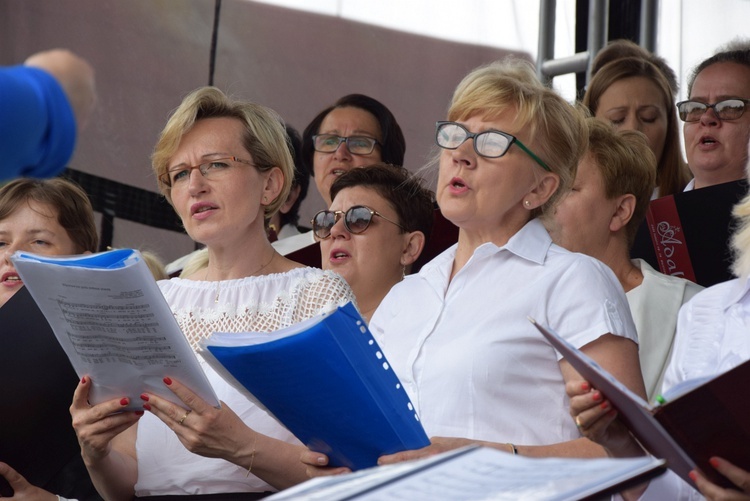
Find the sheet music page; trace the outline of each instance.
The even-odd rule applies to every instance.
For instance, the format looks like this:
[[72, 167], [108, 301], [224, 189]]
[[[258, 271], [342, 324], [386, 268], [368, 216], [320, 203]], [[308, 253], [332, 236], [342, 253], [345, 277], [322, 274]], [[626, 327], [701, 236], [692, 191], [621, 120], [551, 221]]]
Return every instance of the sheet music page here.
[[611, 486], [615, 486], [629, 479], [664, 466], [664, 462], [650, 457], [627, 459], [589, 459], [533, 458], [514, 456], [492, 448], [480, 447], [459, 454], [452, 450], [446, 459], [441, 455], [422, 460], [366, 470], [347, 475], [317, 478], [270, 497], [272, 501], [297, 500], [403, 500], [428, 499], [432, 501], [451, 500], [514, 500], [525, 499], [562, 501], [579, 499], [599, 493]]
[[157, 394], [179, 405], [185, 406], [163, 383], [165, 375], [179, 380], [212, 405], [218, 406], [219, 402], [158, 286], [139, 253], [131, 250], [112, 251], [112, 258], [122, 258], [124, 252], [133, 253], [111, 269], [106, 268], [108, 253], [94, 255], [52, 259], [27, 253], [15, 253], [12, 259], [24, 283], [42, 311], [79, 376], [89, 375], [93, 382], [90, 397], [92, 405], [114, 398], [129, 397], [131, 404], [127, 410], [142, 410], [140, 394], [146, 392]]

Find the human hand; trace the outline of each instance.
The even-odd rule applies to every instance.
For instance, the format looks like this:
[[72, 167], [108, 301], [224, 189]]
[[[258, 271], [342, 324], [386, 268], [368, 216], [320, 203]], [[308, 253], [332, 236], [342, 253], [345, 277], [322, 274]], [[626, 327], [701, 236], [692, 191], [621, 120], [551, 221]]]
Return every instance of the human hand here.
[[175, 433], [182, 444], [191, 452], [207, 457], [222, 458], [231, 461], [238, 458], [252, 456], [258, 433], [251, 429], [223, 402], [220, 408], [215, 408], [178, 381], [165, 376], [164, 383], [185, 405], [182, 407], [156, 395], [148, 393], [141, 394], [141, 398], [144, 402], [143, 407], [165, 423]]
[[744, 470], [721, 458], [713, 457], [708, 462], [720, 473], [737, 486], [741, 490], [727, 489], [718, 486], [712, 483], [708, 480], [699, 472], [695, 470], [690, 473], [690, 477], [695, 483], [699, 490], [707, 499], [715, 501], [735, 501], [750, 500], [750, 472]]
[[35, 67], [45, 70], [55, 78], [63, 89], [74, 112], [79, 131], [84, 127], [88, 120], [96, 102], [96, 94], [93, 68], [86, 60], [66, 49], [52, 49], [39, 52], [32, 55], [23, 63], [27, 66]]
[[404, 451], [393, 454], [381, 456], [378, 460], [379, 465], [391, 464], [400, 462], [432, 456], [437, 454], [469, 445], [482, 444], [479, 442], [471, 439], [451, 437], [432, 437], [430, 445], [420, 449]]
[[570, 412], [582, 436], [605, 447], [613, 457], [630, 457], [644, 455], [643, 451], [633, 438], [629, 431], [617, 418], [618, 414], [609, 401], [605, 399], [602, 393], [595, 389], [587, 382], [582, 380], [574, 380], [566, 383], [566, 392], [570, 400]]
[[73, 427], [76, 432], [84, 461], [89, 466], [102, 460], [110, 453], [112, 439], [129, 428], [138, 421], [143, 413], [142, 411], [128, 412], [122, 410], [129, 405], [129, 398], [113, 399], [93, 406], [89, 404], [88, 397], [92, 382], [90, 376], [84, 376], [76, 388], [70, 410]]
[[306, 465], [306, 475], [311, 478], [321, 476], [337, 475], [351, 472], [350, 468], [342, 467], [327, 467], [329, 459], [325, 454], [309, 450], [306, 450], [301, 453], [300, 461]]
[[31, 484], [21, 475], [15, 470], [5, 463], [0, 462], [0, 475], [6, 479], [14, 492], [13, 496], [4, 499], [19, 501], [57, 501], [57, 496], [45, 490]]

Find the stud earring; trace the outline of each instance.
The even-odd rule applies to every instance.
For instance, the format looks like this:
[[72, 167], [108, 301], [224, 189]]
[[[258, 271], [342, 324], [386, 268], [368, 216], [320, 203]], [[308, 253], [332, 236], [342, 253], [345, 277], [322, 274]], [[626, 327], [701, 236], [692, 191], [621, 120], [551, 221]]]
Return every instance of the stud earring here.
[[531, 204], [529, 200], [526, 200], [525, 199], [524, 204], [527, 208], [530, 207]]

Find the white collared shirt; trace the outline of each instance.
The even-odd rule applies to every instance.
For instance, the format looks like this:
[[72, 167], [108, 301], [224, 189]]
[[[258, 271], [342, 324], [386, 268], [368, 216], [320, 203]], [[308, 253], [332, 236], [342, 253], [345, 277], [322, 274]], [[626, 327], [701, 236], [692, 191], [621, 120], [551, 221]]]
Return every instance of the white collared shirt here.
[[391, 290], [373, 316], [370, 328], [416, 407], [428, 436], [451, 436], [534, 445], [550, 444], [580, 437], [570, 414], [557, 353], [529, 322], [528, 316], [555, 329], [575, 346], [581, 347], [609, 332], [636, 340], [635, 330], [623, 290], [610, 269], [593, 258], [569, 252], [554, 244], [541, 223], [533, 219], [502, 247], [487, 242], [477, 248], [465, 266], [449, 281], [456, 249], [454, 245]]

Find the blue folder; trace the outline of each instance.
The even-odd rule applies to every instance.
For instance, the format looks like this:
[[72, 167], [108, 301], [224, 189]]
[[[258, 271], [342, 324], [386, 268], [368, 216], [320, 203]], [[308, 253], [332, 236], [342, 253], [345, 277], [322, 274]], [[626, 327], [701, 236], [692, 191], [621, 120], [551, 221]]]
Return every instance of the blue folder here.
[[215, 333], [203, 343], [204, 357], [223, 373], [242, 386], [273, 415], [309, 448], [329, 456], [331, 466], [344, 466], [356, 470], [376, 465], [378, 456], [423, 447], [430, 444], [415, 410], [401, 384], [355, 307], [350, 304], [283, 330], [296, 332], [289, 336], [259, 344], [236, 346], [218, 346], [237, 334]]

